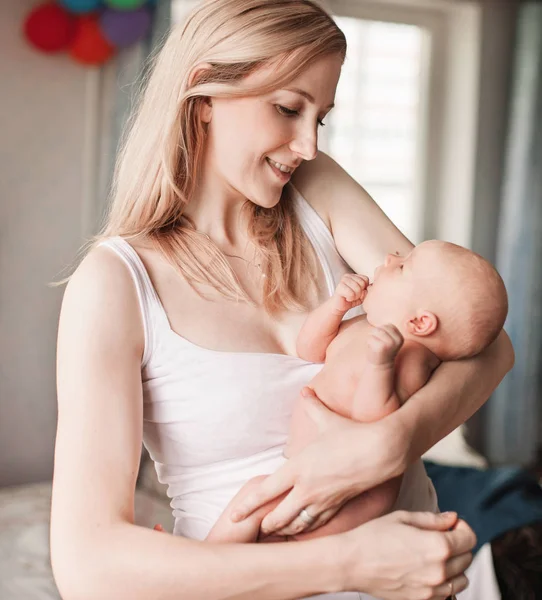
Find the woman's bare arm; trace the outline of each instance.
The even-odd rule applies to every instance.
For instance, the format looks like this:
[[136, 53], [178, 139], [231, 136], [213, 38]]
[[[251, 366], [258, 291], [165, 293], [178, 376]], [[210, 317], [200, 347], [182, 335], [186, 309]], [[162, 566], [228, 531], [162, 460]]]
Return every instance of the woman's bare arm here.
[[142, 440], [142, 396], [140, 366], [144, 342], [136, 292], [127, 269], [115, 255], [105, 248], [97, 248], [84, 260], [67, 287], [61, 313], [58, 344], [58, 427], [56, 440], [51, 529], [51, 555], [55, 578], [64, 600], [129, 598], [133, 600], [155, 598], [225, 599], [258, 598], [263, 600], [295, 598], [325, 591], [339, 591], [343, 575], [339, 564], [329, 563], [342, 552], [337, 540], [330, 538], [307, 543], [301, 552], [290, 544], [218, 545], [184, 539], [134, 525], [134, 493]]
[[491, 395], [507, 372], [512, 368], [514, 359], [513, 349], [509, 337], [503, 330], [493, 344], [477, 356], [469, 359], [442, 363], [434, 372], [428, 383], [416, 393], [397, 411], [388, 417], [390, 425], [406, 432], [407, 448], [406, 464], [413, 462], [443, 438], [473, 415]]
[[[435, 371], [430, 381], [403, 406], [385, 420], [395, 429], [404, 430], [408, 463], [417, 459], [424, 452], [471, 416], [481, 407], [513, 365], [514, 359], [513, 349], [507, 334], [503, 331], [494, 343], [477, 357], [459, 361], [442, 363]], [[413, 245], [392, 223], [365, 190], [330, 157], [321, 152], [314, 161], [302, 165], [296, 172], [294, 184], [320, 215], [332, 232], [338, 249], [343, 258], [356, 273], [372, 274], [388, 253], [408, 254]]]

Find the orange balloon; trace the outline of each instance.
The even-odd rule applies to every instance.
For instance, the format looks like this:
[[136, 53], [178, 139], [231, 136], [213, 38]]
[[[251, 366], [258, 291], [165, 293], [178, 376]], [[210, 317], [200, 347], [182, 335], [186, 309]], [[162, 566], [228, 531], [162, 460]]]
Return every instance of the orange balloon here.
[[101, 32], [97, 15], [82, 15], [77, 18], [76, 31], [73, 41], [69, 50], [71, 57], [78, 62], [87, 65], [99, 65], [104, 63], [114, 55], [115, 49], [104, 37]]

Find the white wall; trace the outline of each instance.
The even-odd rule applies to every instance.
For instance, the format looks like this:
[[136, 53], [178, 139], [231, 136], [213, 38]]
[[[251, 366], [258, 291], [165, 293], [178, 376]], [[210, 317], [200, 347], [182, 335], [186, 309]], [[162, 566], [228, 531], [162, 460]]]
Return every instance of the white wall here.
[[55, 381], [55, 351], [57, 322], [62, 290], [46, 287], [74, 258], [81, 241], [81, 214], [85, 109], [86, 70], [63, 56], [46, 56], [33, 51], [22, 37], [21, 28], [25, 14], [37, 3], [33, 0], [0, 0], [0, 256], [0, 486], [44, 479], [51, 477], [56, 414]]

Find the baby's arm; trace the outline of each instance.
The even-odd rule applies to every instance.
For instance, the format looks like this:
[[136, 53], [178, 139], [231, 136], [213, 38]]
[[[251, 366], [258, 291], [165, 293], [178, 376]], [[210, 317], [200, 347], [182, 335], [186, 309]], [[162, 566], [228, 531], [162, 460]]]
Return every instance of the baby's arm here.
[[397, 328], [390, 323], [381, 327], [372, 327], [368, 340], [368, 349], [360, 380], [353, 398], [351, 415], [354, 420], [365, 422], [371, 422], [381, 419], [399, 408], [400, 402], [395, 386], [395, 359], [403, 344], [403, 337]]
[[334, 295], [309, 314], [298, 336], [296, 348], [299, 357], [310, 362], [324, 362], [328, 346], [336, 336], [344, 316], [351, 308], [361, 305], [365, 297], [368, 284], [368, 278], [357, 274], [346, 274], [341, 280], [335, 291]]
[[260, 529], [260, 525], [265, 516], [278, 505], [287, 494], [281, 495], [258, 509], [247, 518], [240, 522], [233, 522], [231, 516], [234, 511], [259, 483], [267, 477], [267, 475], [263, 475], [252, 478], [244, 485], [229, 503], [216, 522], [206, 538], [206, 541], [220, 543], [253, 543], [259, 541], [267, 542], [278, 541], [285, 541], [284, 537], [274, 536], [269, 536], [263, 539], [259, 539]]

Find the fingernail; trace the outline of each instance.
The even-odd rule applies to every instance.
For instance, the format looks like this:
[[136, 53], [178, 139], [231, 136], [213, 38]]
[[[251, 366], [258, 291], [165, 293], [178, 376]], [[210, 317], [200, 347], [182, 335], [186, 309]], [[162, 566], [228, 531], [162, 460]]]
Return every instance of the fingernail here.
[[448, 511], [446, 512], [440, 513], [440, 516], [443, 518], [447, 518], [451, 516], [457, 516], [457, 513], [453, 511]]

